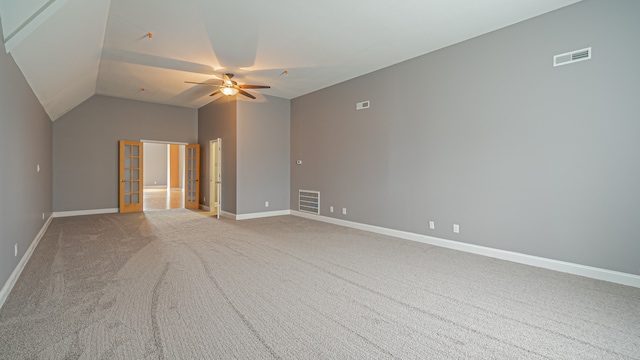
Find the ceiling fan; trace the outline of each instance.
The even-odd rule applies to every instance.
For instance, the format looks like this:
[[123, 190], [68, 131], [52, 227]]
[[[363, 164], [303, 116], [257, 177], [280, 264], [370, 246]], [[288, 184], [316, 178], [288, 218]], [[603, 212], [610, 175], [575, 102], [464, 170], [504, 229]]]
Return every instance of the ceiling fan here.
[[208, 96], [213, 96], [221, 93], [228, 96], [232, 96], [239, 93], [252, 99], [256, 99], [256, 97], [242, 89], [261, 89], [270, 88], [270, 86], [264, 85], [238, 85], [236, 81], [231, 80], [235, 75], [231, 73], [227, 73], [223, 75], [223, 78], [219, 84], [213, 83], [205, 83], [185, 81], [185, 83], [196, 84], [201, 85], [218, 87], [219, 89], [215, 91]]

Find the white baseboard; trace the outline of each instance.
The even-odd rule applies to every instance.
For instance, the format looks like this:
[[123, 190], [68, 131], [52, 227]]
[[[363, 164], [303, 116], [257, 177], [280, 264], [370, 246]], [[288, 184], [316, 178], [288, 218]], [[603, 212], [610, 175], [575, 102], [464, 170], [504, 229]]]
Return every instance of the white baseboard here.
[[32, 255], [39, 242], [45, 233], [53, 218], [53, 214], [47, 218], [47, 219], [38, 233], [26, 251], [16, 267], [0, 291], [0, 309], [1, 309], [22, 272], [27, 263]]
[[232, 220], [236, 220], [236, 214], [228, 212], [222, 211], [221, 210], [220, 215], [223, 218], [231, 219]]
[[357, 229], [437, 246], [466, 252], [538, 267], [615, 283], [640, 288], [640, 276], [621, 272], [561, 261], [524, 254], [454, 241], [408, 232], [359, 223], [317, 215], [309, 214], [294, 210], [290, 210], [292, 215], [314, 220]]
[[199, 206], [201, 210], [206, 211], [210, 211], [210, 207], [205, 205], [200, 204], [200, 206]]
[[244, 220], [261, 218], [279, 216], [286, 215], [290, 215], [292, 211], [288, 210], [282, 210], [278, 211], [273, 211], [265, 212], [253, 213], [236, 215], [235, 218], [237, 220]]
[[107, 209], [101, 209], [85, 210], [71, 211], [53, 212], [52, 216], [55, 218], [66, 217], [76, 216], [89, 215], [103, 214], [114, 213], [118, 213], [120, 209], [116, 208], [109, 208]]

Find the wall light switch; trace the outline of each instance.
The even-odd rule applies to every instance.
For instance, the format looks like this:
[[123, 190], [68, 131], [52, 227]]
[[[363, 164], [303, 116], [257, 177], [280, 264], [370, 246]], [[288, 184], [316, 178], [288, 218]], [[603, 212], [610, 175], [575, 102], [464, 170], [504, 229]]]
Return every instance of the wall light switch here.
[[429, 221], [429, 228], [433, 230], [434, 228], [435, 230], [435, 225], [434, 221]]
[[347, 209], [346, 208], [342, 208], [342, 214], [345, 215], [347, 214]]
[[265, 207], [269, 207], [269, 202], [267, 201], [265, 201]]
[[333, 213], [334, 211], [334, 207], [332, 206], [330, 206], [330, 212]]
[[17, 242], [14, 246], [14, 257], [17, 257], [18, 251], [18, 246]]
[[453, 231], [454, 233], [458, 233], [460, 232], [459, 227], [459, 225], [457, 224], [453, 224]]
[[40, 167], [38, 163], [37, 165], [37, 171], [39, 174], [40, 171]]

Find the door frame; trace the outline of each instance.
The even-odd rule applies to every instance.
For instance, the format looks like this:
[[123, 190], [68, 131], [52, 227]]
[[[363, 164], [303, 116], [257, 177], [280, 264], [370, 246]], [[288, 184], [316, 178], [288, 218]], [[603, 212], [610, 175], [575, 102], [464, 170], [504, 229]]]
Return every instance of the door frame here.
[[[217, 203], [217, 207], [216, 216], [219, 220], [222, 210], [222, 179], [221, 175], [222, 171], [222, 138], [218, 138], [214, 140], [210, 140], [209, 153], [209, 199], [210, 197], [209, 205], [210, 211], [214, 207], [211, 201], [214, 197], [214, 193]], [[215, 165], [216, 161], [218, 163], [217, 174], [214, 174]], [[218, 150], [216, 152], [216, 145]]]
[[[142, 139], [138, 141], [142, 144], [143, 148], [145, 143], [162, 144], [167, 145], [167, 190], [170, 190], [169, 170], [169, 163], [170, 159], [169, 152], [169, 145], [174, 145], [185, 146], [190, 144], [186, 142], [181, 142], [158, 140], [148, 140]], [[179, 169], [180, 173], [180, 182], [182, 183], [181, 190], [185, 193], [185, 180], [186, 164], [183, 158], [183, 166]], [[140, 181], [143, 188], [141, 190], [141, 196], [145, 195], [144, 194], [144, 178], [142, 173]], [[184, 203], [182, 208], [186, 208], [186, 203]], [[144, 206], [144, 198], [142, 201], [142, 206]], [[141, 158], [143, 160], [144, 158], [144, 154]], [[143, 209], [139, 210], [143, 212]]]

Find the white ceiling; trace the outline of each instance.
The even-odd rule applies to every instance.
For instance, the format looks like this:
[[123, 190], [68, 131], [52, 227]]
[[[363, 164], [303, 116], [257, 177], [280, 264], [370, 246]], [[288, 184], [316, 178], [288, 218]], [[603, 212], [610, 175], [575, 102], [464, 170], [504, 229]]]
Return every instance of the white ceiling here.
[[[0, 0], [0, 10], [5, 44], [50, 117], [55, 120], [93, 95], [97, 94], [197, 108], [217, 98], [208, 96], [215, 88], [184, 83], [184, 81], [207, 82], [226, 72], [234, 73], [239, 84], [269, 84], [272, 89], [248, 90], [261, 100], [261, 93], [290, 99], [536, 16], [581, 0], [405, 0], [399, 1], [377, 0], [280, 0], [276, 1], [256, 0], [233, 1], [223, 0]], [[289, 75], [280, 75], [288, 69]]]

